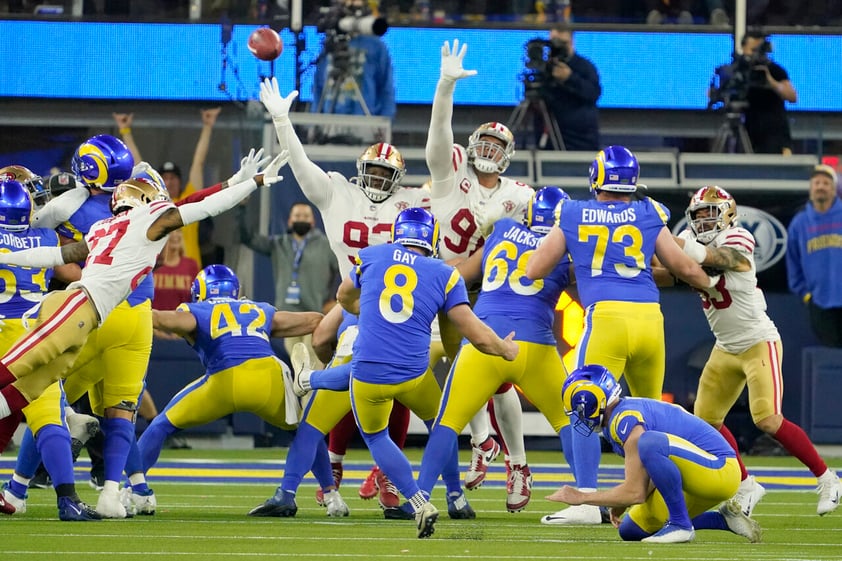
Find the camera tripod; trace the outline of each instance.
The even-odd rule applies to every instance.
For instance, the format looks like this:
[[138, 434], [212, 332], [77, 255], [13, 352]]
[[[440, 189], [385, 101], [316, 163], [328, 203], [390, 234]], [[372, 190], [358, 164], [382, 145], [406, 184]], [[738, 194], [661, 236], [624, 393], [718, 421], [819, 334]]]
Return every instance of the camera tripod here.
[[753, 150], [752, 143], [743, 123], [743, 111], [747, 105], [733, 103], [726, 108], [726, 119], [719, 128], [712, 145], [711, 151], [715, 153], [728, 152], [740, 152], [746, 154], [752, 154]]
[[[531, 146], [533, 141], [537, 143], [537, 148], [542, 149], [546, 147], [548, 140], [555, 150], [565, 150], [564, 141], [557, 122], [549, 113], [546, 103], [537, 93], [527, 91], [525, 98], [514, 110], [509, 120], [511, 129], [516, 138], [524, 133], [530, 133], [522, 145]], [[539, 118], [544, 129], [540, 132], [536, 126]]]
[[[325, 84], [317, 103], [315, 112], [333, 114], [337, 113], [337, 103], [344, 92], [349, 92], [353, 100], [360, 105], [364, 116], [371, 117], [371, 112], [364, 99], [358, 83], [353, 75], [352, 68], [351, 54], [348, 49], [347, 40], [336, 43], [333, 54], [333, 61], [329, 69]], [[348, 128], [333, 125], [326, 127], [314, 127], [309, 134], [309, 138], [319, 143], [334, 142], [345, 144], [359, 144], [363, 141]], [[325, 51], [322, 56], [328, 56]]]

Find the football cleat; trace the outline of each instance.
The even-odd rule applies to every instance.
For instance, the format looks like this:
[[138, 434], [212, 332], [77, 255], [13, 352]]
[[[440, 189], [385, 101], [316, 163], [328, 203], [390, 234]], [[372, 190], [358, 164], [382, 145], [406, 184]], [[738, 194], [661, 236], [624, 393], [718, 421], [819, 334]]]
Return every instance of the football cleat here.
[[104, 481], [105, 483], [104, 475], [100, 473], [95, 473], [97, 474], [92, 473], [90, 478], [88, 484], [91, 488], [97, 491], [102, 491], [104, 487]]
[[513, 465], [508, 476], [507, 483], [507, 499], [506, 504], [508, 512], [513, 513], [523, 510], [530, 500], [532, 484], [533, 479], [528, 465]]
[[69, 407], [65, 407], [65, 419], [71, 438], [71, 450], [74, 460], [78, 457], [85, 443], [96, 434], [100, 429], [100, 424], [98, 418], [89, 415], [78, 413]]
[[477, 446], [472, 444], [472, 454], [470, 467], [465, 480], [465, 487], [469, 490], [476, 489], [482, 485], [486, 477], [489, 464], [495, 460], [501, 451], [501, 447], [496, 440], [489, 436], [484, 442]]
[[602, 515], [599, 507], [590, 505], [578, 505], [571, 506], [541, 518], [541, 523], [549, 525], [598, 525], [602, 523]]
[[379, 467], [375, 465], [361, 485], [359, 489], [359, 495], [361, 499], [366, 500], [374, 498], [378, 492], [377, 479], [380, 473]]
[[724, 518], [729, 530], [738, 535], [745, 537], [752, 543], [757, 543], [761, 541], [762, 532], [758, 523], [745, 514], [741, 505], [737, 500], [733, 498], [725, 502], [718, 508], [719, 512]]
[[[338, 490], [343, 477], [343, 464], [340, 462], [332, 462], [331, 465], [335, 488]], [[315, 495], [315, 500], [319, 506], [325, 506], [324, 497], [324, 493], [321, 488], [317, 488]]]
[[30, 481], [28, 485], [29, 488], [40, 489], [48, 489], [52, 487], [52, 481], [51, 477], [42, 464], [36, 469], [35, 474]]
[[305, 388], [302, 382], [301, 377], [304, 372], [313, 372], [313, 359], [307, 346], [303, 343], [296, 343], [293, 347], [290, 359], [293, 370], [293, 376], [292, 389], [296, 396], [301, 397], [305, 396], [312, 388]]
[[252, 509], [248, 512], [248, 516], [261, 517], [294, 517], [297, 512], [297, 506], [294, 493], [283, 491], [279, 486], [274, 495], [268, 499], [262, 504]]
[[96, 507], [96, 511], [102, 518], [119, 519], [130, 517], [121, 499], [119, 490], [110, 490], [104, 489], [100, 493]]
[[58, 499], [59, 520], [64, 521], [92, 521], [102, 519], [102, 516], [94, 509], [76, 497], [63, 496]]
[[460, 491], [447, 493], [446, 497], [448, 510], [448, 514], [451, 519], [476, 519], [476, 513], [467, 501], [464, 491]]
[[381, 471], [377, 477], [376, 481], [379, 492], [379, 503], [382, 509], [393, 508], [400, 506], [400, 496], [398, 490], [388, 477]]
[[400, 507], [383, 509], [385, 519], [390, 520], [415, 520], [415, 514], [412, 507], [409, 502], [404, 502]]
[[7, 505], [14, 507], [14, 511], [8, 514], [24, 514], [27, 509], [26, 499], [28, 498], [26, 493], [22, 496], [20, 496], [12, 490], [9, 481], [3, 484], [3, 494], [2, 492], [3, 499]]
[[415, 514], [415, 518], [418, 538], [426, 538], [431, 536], [434, 532], [434, 525], [438, 517], [438, 510], [430, 502], [426, 502]]
[[758, 483], [754, 476], [749, 476], [741, 482], [736, 494], [733, 498], [740, 506], [743, 513], [747, 516], [751, 516], [754, 509], [766, 493], [765, 488]]
[[135, 492], [131, 487], [121, 488], [121, 499], [127, 511], [133, 514], [144, 515], [154, 515], [156, 510], [157, 502], [154, 492], [151, 488], [141, 493]]
[[818, 480], [819, 484], [816, 491], [819, 496], [819, 500], [817, 508], [817, 513], [822, 516], [837, 509], [839, 505], [840, 497], [842, 493], [842, 485], [837, 475], [832, 470], [828, 469]]
[[693, 528], [682, 528], [667, 522], [662, 529], [648, 537], [641, 540], [642, 542], [653, 543], [686, 543], [694, 540], [695, 536], [695, 532]]
[[324, 497], [325, 505], [327, 509], [327, 516], [332, 517], [345, 517], [349, 516], [350, 512], [347, 505], [340, 495], [338, 491], [332, 491], [325, 494]]
[[14, 505], [10, 503], [5, 500], [5, 493], [0, 494], [0, 513], [8, 515], [13, 515], [16, 510]]

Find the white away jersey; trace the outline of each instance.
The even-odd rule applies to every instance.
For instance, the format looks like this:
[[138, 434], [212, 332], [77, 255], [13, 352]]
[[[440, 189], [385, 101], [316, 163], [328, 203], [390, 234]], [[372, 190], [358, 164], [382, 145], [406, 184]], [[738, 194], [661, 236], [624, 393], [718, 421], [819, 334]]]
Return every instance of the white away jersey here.
[[83, 287], [92, 299], [99, 315], [100, 322], [104, 321], [113, 309], [123, 301], [152, 270], [168, 236], [154, 242], [147, 238], [147, 232], [152, 223], [167, 210], [175, 207], [170, 201], [159, 201], [94, 223], [85, 238], [89, 251], [80, 279], [70, 284], [68, 288]]
[[751, 269], [745, 272], [725, 271], [718, 282], [714, 287], [701, 290], [702, 306], [716, 340], [716, 345], [727, 352], [738, 355], [760, 341], [778, 340], [780, 337], [775, 325], [766, 313], [767, 306], [762, 290], [757, 287], [756, 270], [754, 256], [755, 241], [751, 233], [741, 227], [733, 227], [720, 232], [710, 244], [711, 247], [729, 247], [738, 251], [750, 261]]
[[432, 198], [432, 211], [440, 226], [440, 239], [439, 256], [446, 261], [456, 258], [466, 258], [482, 247], [484, 241], [475, 222], [471, 208], [479, 208], [485, 205], [497, 205], [502, 207], [502, 216], [512, 218], [520, 222], [523, 218], [534, 191], [530, 186], [505, 177], [500, 177], [498, 186], [491, 189], [484, 188], [479, 183], [472, 166], [468, 164], [466, 149], [460, 145], [454, 143], [452, 155], [452, 163], [454, 172], [453, 183], [444, 196]]
[[425, 190], [418, 188], [399, 187], [389, 198], [379, 203], [372, 202], [359, 187], [337, 172], [328, 172], [329, 182], [327, 188], [330, 196], [319, 200], [320, 204], [313, 201], [322, 215], [326, 233], [332, 249], [337, 258], [341, 275], [343, 279], [348, 275], [354, 263], [354, 259], [360, 250], [367, 247], [387, 243], [391, 240], [391, 230], [394, 221], [400, 211], [412, 207], [430, 208], [429, 194]]

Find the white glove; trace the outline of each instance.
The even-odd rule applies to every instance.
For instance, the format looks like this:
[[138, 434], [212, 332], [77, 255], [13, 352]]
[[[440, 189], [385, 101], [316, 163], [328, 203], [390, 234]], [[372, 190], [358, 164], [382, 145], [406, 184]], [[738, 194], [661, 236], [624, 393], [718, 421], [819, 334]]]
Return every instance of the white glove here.
[[271, 156], [263, 157], [263, 147], [256, 151], [253, 147], [247, 156], [242, 159], [240, 168], [228, 181], [228, 185], [231, 186], [248, 180], [259, 174], [259, 169], [271, 160]]
[[271, 115], [275, 124], [284, 124], [289, 123], [289, 114], [292, 103], [298, 97], [298, 90], [293, 90], [287, 97], [282, 97], [280, 93], [278, 83], [276, 77], [266, 78], [260, 85], [260, 91], [259, 98], [264, 105], [266, 109]]
[[441, 71], [440, 75], [441, 79], [448, 81], [453, 82], [466, 77], [477, 75], [477, 70], [464, 70], [462, 64], [467, 49], [467, 45], [463, 44], [460, 51], [458, 39], [454, 39], [452, 52], [447, 40], [443, 45], [441, 51]]
[[504, 213], [502, 206], [498, 204], [490, 203], [473, 205], [469, 209], [473, 215], [474, 221], [479, 229], [482, 236], [486, 238], [493, 229], [494, 224], [502, 218]]
[[288, 150], [283, 150], [267, 165], [263, 171], [263, 186], [269, 186], [284, 179], [279, 173], [281, 168], [286, 165], [289, 158], [289, 154]]

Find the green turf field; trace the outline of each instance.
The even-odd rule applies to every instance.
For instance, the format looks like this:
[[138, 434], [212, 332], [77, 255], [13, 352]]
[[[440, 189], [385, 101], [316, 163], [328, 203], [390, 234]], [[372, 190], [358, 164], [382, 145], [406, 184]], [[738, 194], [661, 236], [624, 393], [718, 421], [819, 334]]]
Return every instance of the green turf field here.
[[[443, 492], [438, 488], [433, 501], [443, 512], [432, 539], [416, 540], [413, 521], [385, 521], [375, 501], [361, 501], [357, 495], [358, 484], [348, 482], [341, 490], [352, 511], [348, 519], [329, 519], [312, 498], [315, 486], [309, 478], [298, 494], [299, 515], [291, 519], [249, 518], [244, 514], [273, 493], [275, 482], [247, 483], [167, 483], [150, 479], [158, 497], [158, 512], [152, 517], [85, 523], [58, 522], [52, 490], [31, 490], [26, 514], [3, 518], [2, 559], [57, 560], [140, 559], [200, 561], [286, 558], [300, 560], [359, 559], [429, 559], [526, 560], [539, 559], [614, 560], [658, 559], [675, 560], [842, 560], [842, 510], [821, 518], [815, 514], [816, 496], [812, 491], [813, 481], [800, 470], [792, 474], [797, 485], [810, 484], [800, 490], [770, 490], [754, 514], [764, 530], [762, 544], [751, 544], [734, 534], [710, 531], [698, 532], [695, 543], [659, 546], [621, 542], [611, 526], [575, 528], [551, 527], [539, 524], [540, 517], [563, 506], [543, 499], [564, 476], [541, 478], [541, 465], [560, 462], [558, 453], [529, 452], [537, 479], [532, 501], [523, 513], [507, 514], [501, 473], [495, 473], [489, 485], [467, 494], [479, 517], [472, 521], [452, 521], [447, 517]], [[192, 458], [253, 463], [283, 458], [284, 450], [247, 451], [166, 451], [161, 461]], [[801, 467], [790, 458], [748, 458], [749, 468], [756, 468], [759, 480], [771, 487], [776, 479], [770, 474], [766, 480], [761, 467]], [[81, 479], [79, 489], [84, 500], [95, 504], [97, 496]], [[274, 473], [275, 464], [260, 463], [261, 478]], [[365, 452], [354, 451], [347, 460], [368, 463]], [[207, 474], [201, 463], [194, 465], [199, 481]], [[605, 455], [604, 464], [617, 466], [618, 458]], [[358, 481], [366, 472], [357, 469], [348, 478]], [[410, 450], [410, 456], [415, 463], [421, 454]]]

